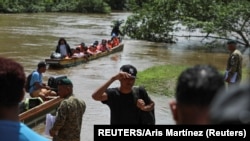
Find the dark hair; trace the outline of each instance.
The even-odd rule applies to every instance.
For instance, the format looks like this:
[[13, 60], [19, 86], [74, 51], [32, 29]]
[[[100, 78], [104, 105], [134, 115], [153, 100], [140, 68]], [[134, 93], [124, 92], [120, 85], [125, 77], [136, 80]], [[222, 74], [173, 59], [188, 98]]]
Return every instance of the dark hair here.
[[40, 62], [39, 62], [37, 66], [39, 68], [37, 69], [44, 67], [46, 67], [46, 62], [42, 61]]
[[13, 60], [6, 58], [0, 57], [0, 65], [1, 63], [0, 72], [0, 106], [6, 107], [17, 106], [24, 94], [24, 86], [26, 77], [24, 71], [23, 66]]
[[61, 37], [60, 39], [59, 37], [58, 44], [59, 46], [60, 44], [61, 43], [59, 42], [64, 41], [65, 44], [67, 44], [67, 42], [65, 38]]
[[237, 41], [235, 40], [230, 40], [226, 43], [228, 44], [232, 44], [236, 45], [237, 43]]
[[85, 47], [85, 43], [83, 42], [79, 45], [81, 45], [81, 47]]
[[216, 96], [211, 104], [209, 116], [210, 123], [213, 124], [250, 124], [249, 116], [250, 114], [250, 81], [248, 82], [246, 81], [240, 85], [236, 85], [229, 87], [229, 88], [222, 91], [217, 95]]
[[182, 72], [178, 79], [176, 89], [176, 97], [177, 103], [184, 104], [192, 105], [207, 106], [209, 105], [216, 94], [217, 92], [225, 86], [223, 77], [218, 71], [215, 67], [208, 65], [195, 65], [194, 67], [188, 68]]

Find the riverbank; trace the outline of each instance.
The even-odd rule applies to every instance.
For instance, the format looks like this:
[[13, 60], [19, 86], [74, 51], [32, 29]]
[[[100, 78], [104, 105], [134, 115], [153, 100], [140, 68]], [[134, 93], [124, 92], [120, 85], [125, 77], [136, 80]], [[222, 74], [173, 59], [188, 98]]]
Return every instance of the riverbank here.
[[173, 65], [162, 65], [160, 66], [155, 66], [147, 69], [138, 73], [138, 78], [135, 85], [141, 85], [145, 87], [149, 93], [163, 95], [169, 96], [173, 96], [174, 94], [176, 82], [179, 75], [184, 69], [188, 67], [189, 66]]
[[[178, 77], [182, 71], [188, 67], [190, 66], [171, 65], [161, 65], [159, 66], [155, 66], [147, 69], [138, 73], [138, 78], [136, 81], [135, 85], [141, 85], [145, 87], [150, 94], [154, 94], [163, 95], [171, 97], [174, 95], [175, 91], [175, 89]], [[248, 75], [247, 75], [249, 71], [247, 68], [243, 68], [242, 76], [243, 80], [246, 80]], [[225, 72], [222, 70], [220, 70], [221, 74], [222, 74]]]

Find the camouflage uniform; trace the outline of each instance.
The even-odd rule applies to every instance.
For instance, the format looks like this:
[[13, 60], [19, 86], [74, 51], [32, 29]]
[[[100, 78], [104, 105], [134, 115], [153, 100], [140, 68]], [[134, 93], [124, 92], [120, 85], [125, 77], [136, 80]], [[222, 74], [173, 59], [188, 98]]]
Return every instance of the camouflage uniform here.
[[71, 96], [66, 99], [62, 101], [57, 111], [56, 119], [54, 124], [51, 130], [58, 131], [58, 135], [53, 138], [53, 141], [80, 141], [80, 135], [82, 122], [82, 118], [86, 108], [86, 105], [84, 101], [78, 99], [71, 95]]
[[230, 54], [228, 59], [227, 64], [228, 77], [231, 78], [234, 74], [236, 71], [237, 73], [236, 83], [239, 83], [241, 81], [242, 77], [242, 55], [240, 51], [236, 49], [237, 50], [235, 50]]

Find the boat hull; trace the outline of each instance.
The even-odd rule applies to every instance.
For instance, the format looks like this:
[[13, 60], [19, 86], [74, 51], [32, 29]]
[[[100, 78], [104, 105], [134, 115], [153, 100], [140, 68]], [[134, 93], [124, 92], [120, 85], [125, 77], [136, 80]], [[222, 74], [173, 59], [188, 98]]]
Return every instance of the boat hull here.
[[123, 50], [124, 46], [124, 44], [123, 43], [113, 48], [112, 49], [112, 50], [96, 54], [96, 55], [91, 56], [87, 58], [82, 57], [80, 58], [75, 58], [59, 59], [45, 59], [45, 61], [49, 66], [49, 68], [64, 68], [76, 66], [80, 64], [85, 63], [89, 61], [97, 59], [101, 57], [106, 56], [113, 53], [118, 52]]
[[54, 97], [50, 99], [35, 107], [24, 112], [19, 114], [19, 120], [31, 128], [32, 128], [46, 121], [46, 114], [50, 113], [55, 116], [57, 108], [59, 107], [60, 103], [63, 99], [59, 97]]

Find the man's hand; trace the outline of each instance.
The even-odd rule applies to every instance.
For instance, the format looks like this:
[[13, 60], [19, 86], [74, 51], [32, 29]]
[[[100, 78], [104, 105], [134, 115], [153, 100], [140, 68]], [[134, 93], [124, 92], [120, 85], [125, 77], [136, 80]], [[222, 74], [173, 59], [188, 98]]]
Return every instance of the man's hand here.
[[137, 107], [142, 110], [144, 111], [145, 107], [145, 103], [143, 99], [138, 99], [137, 102]]

